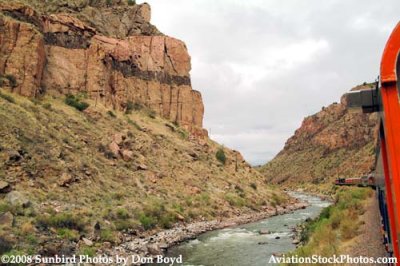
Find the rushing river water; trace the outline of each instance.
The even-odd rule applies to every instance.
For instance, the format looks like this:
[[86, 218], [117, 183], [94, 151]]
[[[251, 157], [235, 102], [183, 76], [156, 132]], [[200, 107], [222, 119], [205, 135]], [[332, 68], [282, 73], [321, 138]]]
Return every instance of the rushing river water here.
[[[171, 257], [176, 257], [183, 254], [183, 265], [225, 266], [232, 265], [236, 266], [247, 265], [269, 265], [268, 261], [273, 253], [285, 253], [295, 249], [296, 245], [292, 244], [293, 228], [298, 224], [308, 218], [313, 218], [317, 216], [323, 208], [329, 206], [330, 203], [313, 196], [293, 192], [291, 195], [302, 200], [310, 203], [310, 206], [305, 209], [298, 210], [291, 213], [272, 217], [256, 222], [235, 227], [212, 231], [200, 235], [197, 239], [186, 242], [172, 248], [167, 252], [166, 256]], [[260, 229], [268, 230], [272, 233], [263, 235], [259, 234]]]

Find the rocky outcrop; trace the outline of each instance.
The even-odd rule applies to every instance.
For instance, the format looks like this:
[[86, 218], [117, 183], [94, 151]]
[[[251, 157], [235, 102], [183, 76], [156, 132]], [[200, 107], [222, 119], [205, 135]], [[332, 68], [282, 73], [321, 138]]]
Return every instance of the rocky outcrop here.
[[[204, 109], [200, 92], [192, 90], [189, 72], [191, 68], [190, 57], [184, 42], [161, 34], [150, 24], [150, 7], [146, 4], [130, 6], [119, 6], [112, 8], [99, 4], [102, 9], [89, 4], [82, 6], [80, 12], [60, 9], [65, 12], [50, 14], [46, 12], [42, 13], [26, 5], [17, 3], [0, 2], [0, 74], [15, 79], [12, 90], [26, 96], [34, 97], [44, 93], [56, 95], [73, 93], [85, 93], [96, 101], [123, 111], [129, 105], [136, 103], [148, 107], [163, 117], [178, 123], [194, 134], [201, 136], [206, 134], [202, 127]], [[116, 14], [122, 14], [118, 21], [112, 21]], [[109, 21], [104, 22], [108, 11], [111, 15]], [[99, 14], [98, 10], [107, 12]]]
[[[323, 107], [321, 111], [304, 119], [300, 128], [296, 130], [293, 136], [287, 140], [285, 146], [274, 159], [261, 168], [268, 181], [278, 183], [326, 183], [331, 184], [332, 180], [339, 176], [353, 177], [368, 173], [374, 168], [375, 160], [375, 148], [377, 143], [378, 125], [378, 119], [377, 114], [364, 114], [359, 111], [348, 109], [344, 97], [341, 102], [332, 104], [327, 107]], [[366, 88], [369, 86], [357, 86], [357, 90]]]

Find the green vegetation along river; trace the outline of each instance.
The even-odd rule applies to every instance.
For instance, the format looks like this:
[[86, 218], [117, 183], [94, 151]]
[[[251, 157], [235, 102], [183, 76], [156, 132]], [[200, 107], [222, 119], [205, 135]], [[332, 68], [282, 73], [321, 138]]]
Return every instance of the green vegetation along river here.
[[[200, 235], [197, 239], [182, 243], [182, 244], [172, 248], [167, 252], [166, 256], [171, 257], [176, 257], [183, 254], [183, 265], [225, 266], [232, 265], [267, 265], [272, 254], [282, 254], [293, 250], [297, 247], [292, 243], [293, 229], [298, 224], [304, 221], [308, 218], [313, 218], [319, 215], [322, 209], [330, 205], [330, 203], [317, 197], [294, 192], [290, 195], [310, 203], [306, 209], [302, 209], [286, 214], [272, 217], [256, 222], [235, 227], [212, 231]], [[270, 232], [267, 234], [259, 234], [260, 230]]]

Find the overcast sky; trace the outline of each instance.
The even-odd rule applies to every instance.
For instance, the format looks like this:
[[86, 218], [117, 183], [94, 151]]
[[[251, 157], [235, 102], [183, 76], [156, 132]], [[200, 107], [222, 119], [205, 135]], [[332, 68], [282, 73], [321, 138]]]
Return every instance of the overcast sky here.
[[181, 39], [187, 44], [192, 60], [192, 68], [191, 75], [193, 88], [202, 92], [205, 108], [204, 127], [210, 131], [211, 138], [228, 147], [239, 150], [251, 164], [262, 164], [273, 158], [283, 147], [285, 142], [301, 124], [304, 117], [319, 111], [322, 107], [339, 100], [341, 95], [357, 84], [373, 81], [379, 73], [380, 58], [387, 38], [399, 19], [400, 1], [396, 0], [376, 1], [372, 0], [192, 0], [147, 0], [152, 7], [152, 21], [163, 33]]

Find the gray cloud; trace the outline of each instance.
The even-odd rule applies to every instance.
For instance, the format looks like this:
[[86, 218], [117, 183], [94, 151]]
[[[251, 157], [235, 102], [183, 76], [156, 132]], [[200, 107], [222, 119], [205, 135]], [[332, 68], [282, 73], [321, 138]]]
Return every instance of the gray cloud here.
[[246, 1], [232, 0], [148, 0], [152, 8], [152, 21], [162, 32], [185, 41], [192, 57], [192, 80], [194, 88], [202, 92], [205, 105], [205, 128], [210, 129], [212, 138], [227, 146], [241, 151], [245, 158], [254, 164], [261, 164], [271, 159], [283, 146], [286, 140], [301, 123], [303, 117], [319, 111], [322, 107], [339, 100], [341, 95], [352, 87], [365, 81], [373, 81], [379, 73], [380, 57], [387, 39], [398, 20], [399, 1], [344, 0], [250, 0]]

